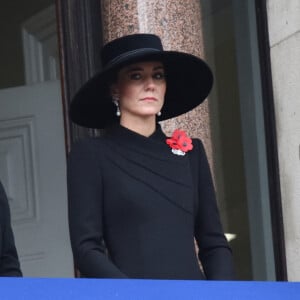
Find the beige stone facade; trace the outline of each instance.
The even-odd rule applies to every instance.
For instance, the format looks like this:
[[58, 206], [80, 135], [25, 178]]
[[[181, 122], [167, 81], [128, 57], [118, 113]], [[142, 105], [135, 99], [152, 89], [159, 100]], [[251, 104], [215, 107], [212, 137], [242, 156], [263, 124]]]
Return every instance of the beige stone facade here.
[[267, 3], [271, 53], [272, 75], [274, 94], [278, 147], [283, 212], [288, 278], [291, 281], [300, 281], [300, 95], [300, 6], [300, 2], [297, 0], [268, 0]]

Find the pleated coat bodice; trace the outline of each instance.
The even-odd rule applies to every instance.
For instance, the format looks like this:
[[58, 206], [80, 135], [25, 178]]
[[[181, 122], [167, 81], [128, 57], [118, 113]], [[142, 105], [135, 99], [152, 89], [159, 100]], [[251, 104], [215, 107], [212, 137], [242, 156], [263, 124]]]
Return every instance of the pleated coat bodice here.
[[[145, 137], [118, 125], [109, 129], [104, 136], [85, 140], [74, 145], [68, 163], [69, 219], [71, 240], [75, 263], [83, 276], [90, 277], [115, 278], [189, 279], [231, 279], [233, 275], [232, 258], [231, 251], [223, 234], [208, 165], [203, 146], [199, 140], [193, 140], [194, 149], [183, 156], [174, 155], [166, 142], [166, 137], [158, 126], [154, 134], [149, 137]], [[203, 266], [203, 273], [199, 266], [195, 249], [194, 238], [200, 248], [199, 257]]]

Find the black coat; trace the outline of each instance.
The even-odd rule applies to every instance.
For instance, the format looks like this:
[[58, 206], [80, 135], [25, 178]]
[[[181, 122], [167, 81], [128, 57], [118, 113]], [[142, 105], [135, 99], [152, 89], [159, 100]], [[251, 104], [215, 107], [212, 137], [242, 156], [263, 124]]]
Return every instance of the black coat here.
[[[74, 145], [68, 160], [69, 223], [71, 240], [75, 263], [82, 275], [88, 277], [121, 278], [184, 279], [233, 279], [233, 271], [232, 254], [222, 230], [209, 168], [203, 146], [199, 140], [193, 139], [194, 149], [183, 156], [174, 155], [165, 141], [166, 137], [159, 127], [153, 135], [147, 138], [118, 125], [108, 130], [103, 137], [85, 140]], [[200, 270], [194, 245], [194, 236], [199, 246], [199, 256], [205, 274]]]
[[8, 200], [1, 182], [0, 183], [0, 276], [22, 276], [21, 269], [20, 271], [20, 266], [17, 253], [15, 246], [13, 234], [10, 221], [10, 212], [8, 204]]

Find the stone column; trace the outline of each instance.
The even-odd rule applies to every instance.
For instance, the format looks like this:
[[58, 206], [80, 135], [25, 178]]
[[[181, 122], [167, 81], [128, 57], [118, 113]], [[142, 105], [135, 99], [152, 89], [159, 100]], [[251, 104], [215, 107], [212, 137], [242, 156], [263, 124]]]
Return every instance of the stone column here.
[[[183, 1], [165, 0], [131, 0], [127, 1], [119, 0], [101, 0], [102, 10], [103, 32], [104, 43], [121, 36], [136, 33], [153, 33], [160, 36], [165, 50], [174, 50], [187, 52], [205, 59], [203, 43], [201, 19], [201, 12], [199, 0], [187, 0]], [[167, 135], [170, 135], [174, 129], [179, 128], [187, 131], [190, 136], [200, 138], [204, 143], [210, 163], [212, 164], [212, 157], [209, 112], [207, 100], [195, 109], [179, 117], [162, 122], [162, 128]]]

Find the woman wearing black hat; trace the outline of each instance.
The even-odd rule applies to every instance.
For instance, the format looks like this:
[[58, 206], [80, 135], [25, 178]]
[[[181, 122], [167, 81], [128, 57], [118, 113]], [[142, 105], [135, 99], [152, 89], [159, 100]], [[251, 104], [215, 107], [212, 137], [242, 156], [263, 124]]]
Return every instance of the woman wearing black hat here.
[[[103, 70], [87, 82], [74, 97], [70, 110], [71, 119], [77, 124], [91, 128], [106, 128], [105, 134], [99, 138], [93, 138], [82, 141], [74, 145], [69, 157], [68, 165], [69, 219], [71, 240], [75, 264], [83, 277], [174, 279], [233, 279], [232, 253], [224, 236], [220, 220], [209, 168], [203, 146], [199, 140], [189, 138], [182, 130], [177, 130], [168, 139], [161, 130], [158, 121], [177, 116], [190, 110], [202, 102], [207, 96], [211, 88], [213, 79], [210, 69], [202, 60], [189, 54], [172, 51], [163, 51], [160, 39], [156, 35], [146, 34], [134, 34], [117, 39], [104, 46], [102, 54]], [[199, 252], [195, 251], [194, 239], [198, 242]], [[198, 258], [203, 267], [199, 267]]]

